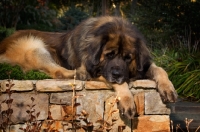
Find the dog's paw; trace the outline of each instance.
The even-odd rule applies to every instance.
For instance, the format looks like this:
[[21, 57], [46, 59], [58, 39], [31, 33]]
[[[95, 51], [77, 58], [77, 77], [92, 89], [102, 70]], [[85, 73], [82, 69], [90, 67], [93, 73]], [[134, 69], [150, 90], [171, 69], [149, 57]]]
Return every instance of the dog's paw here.
[[84, 80], [89, 80], [91, 77], [90, 76], [83, 65], [77, 69], [76, 70], [76, 79], [86, 81]]
[[128, 84], [126, 83], [122, 83], [124, 84], [112, 84], [112, 85], [116, 92], [118, 99], [119, 99], [117, 105], [121, 116], [124, 116], [130, 119], [133, 119], [135, 115], [136, 111], [135, 103], [134, 102], [134, 98], [130, 90], [129, 89]]
[[130, 119], [133, 119], [135, 115], [136, 111], [135, 105], [134, 102], [133, 96], [129, 97], [131, 96], [121, 96], [119, 101], [118, 104], [118, 108], [121, 115], [122, 116], [124, 116]]
[[76, 71], [76, 77], [74, 77], [78, 80], [83, 80], [84, 81], [90, 79], [90, 78], [89, 74], [85, 71], [78, 69]]
[[163, 101], [164, 102], [176, 102], [178, 96], [176, 91], [171, 81], [169, 80], [164, 80], [166, 81], [158, 82], [158, 86], [156, 87], [158, 87], [158, 91], [160, 94], [161, 98]]
[[84, 72], [77, 72], [76, 75], [76, 79], [85, 81], [86, 80], [88, 79], [88, 75]]

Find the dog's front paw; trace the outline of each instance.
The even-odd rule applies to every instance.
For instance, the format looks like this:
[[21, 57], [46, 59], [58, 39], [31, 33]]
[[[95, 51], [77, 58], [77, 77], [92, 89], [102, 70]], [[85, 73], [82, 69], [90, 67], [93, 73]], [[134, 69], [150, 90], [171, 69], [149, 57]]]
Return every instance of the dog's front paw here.
[[85, 81], [86, 80], [89, 78], [86, 72], [84, 72], [78, 71], [76, 74], [76, 79]]
[[84, 70], [80, 69], [77, 69], [76, 72], [76, 77], [74, 77], [78, 80], [82, 80], [83, 81], [91, 79], [90, 78], [89, 74]]
[[156, 87], [158, 87], [158, 91], [160, 94], [161, 98], [163, 101], [164, 102], [176, 102], [178, 96], [176, 91], [173, 85], [170, 80], [164, 80], [166, 81], [158, 82], [158, 86]]
[[76, 79], [85, 81], [86, 80], [92, 79], [91, 78], [86, 69], [85, 66], [82, 65], [82, 66], [76, 69]]
[[118, 100], [119, 98], [118, 104], [118, 108], [120, 112], [121, 116], [124, 116], [130, 119], [133, 119], [135, 115], [136, 111], [133, 95], [132, 95], [131, 91], [130, 91], [127, 83], [122, 83], [124, 84], [114, 84], [112, 85], [115, 90], [117, 94]]
[[127, 96], [129, 95], [124, 95], [120, 96], [120, 98], [118, 104], [118, 108], [121, 115], [122, 116], [124, 116], [130, 119], [133, 119], [135, 115], [136, 111], [135, 105], [134, 102], [133, 95]]

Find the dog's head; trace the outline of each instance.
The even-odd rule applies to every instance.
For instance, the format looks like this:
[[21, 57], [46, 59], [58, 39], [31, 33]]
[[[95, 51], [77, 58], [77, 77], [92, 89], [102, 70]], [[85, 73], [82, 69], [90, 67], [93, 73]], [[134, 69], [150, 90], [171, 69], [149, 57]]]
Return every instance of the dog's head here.
[[80, 57], [85, 66], [87, 71], [93, 79], [99, 76], [103, 76], [107, 81], [120, 84], [133, 78], [139, 78], [143, 76], [149, 67], [151, 63], [151, 59], [150, 54], [145, 44], [145, 42], [141, 34], [132, 24], [121, 18], [115, 17], [101, 17], [95, 18], [88, 19], [81, 24], [77, 28], [73, 33], [76, 38], [72, 38], [79, 44]]
[[127, 83], [131, 78], [133, 79], [144, 78], [144, 75], [149, 67], [150, 63], [150, 56], [149, 52], [144, 44], [144, 41], [138, 36], [134, 37], [134, 34], [133, 34], [129, 31], [126, 32], [122, 30], [120, 30], [121, 32], [117, 31], [119, 32], [114, 31], [114, 33], [107, 34], [107, 40], [102, 50], [101, 56], [99, 60], [100, 74], [101, 75], [106, 78], [107, 81], [114, 83], [118, 83], [120, 84], [126, 81]]

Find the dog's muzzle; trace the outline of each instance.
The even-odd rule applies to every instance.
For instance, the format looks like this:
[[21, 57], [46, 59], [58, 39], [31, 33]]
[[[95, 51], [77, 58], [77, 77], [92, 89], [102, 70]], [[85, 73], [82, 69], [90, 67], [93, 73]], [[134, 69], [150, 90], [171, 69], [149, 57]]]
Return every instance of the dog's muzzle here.
[[103, 73], [104, 73], [103, 75], [107, 80], [108, 81], [112, 83], [116, 83], [120, 84], [126, 81], [127, 81], [128, 77], [128, 71], [127, 66], [124, 60], [118, 57], [117, 57], [112, 60], [108, 61], [108, 62], [104, 67]]

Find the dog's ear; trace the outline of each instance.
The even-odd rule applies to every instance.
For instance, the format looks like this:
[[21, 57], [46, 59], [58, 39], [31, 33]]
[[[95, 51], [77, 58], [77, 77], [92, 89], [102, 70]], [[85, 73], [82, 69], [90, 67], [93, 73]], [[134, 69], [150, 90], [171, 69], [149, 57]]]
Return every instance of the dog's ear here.
[[86, 43], [89, 42], [87, 45], [89, 45], [88, 50], [89, 54], [92, 55], [92, 58], [90, 58], [90, 62], [91, 61], [93, 65], [97, 65], [100, 61], [101, 53], [102, 55], [103, 48], [106, 44], [109, 39], [109, 35], [108, 35], [110, 32], [115, 30], [115, 25], [111, 22], [107, 22], [103, 24], [96, 28], [91, 28], [92, 27], [95, 27], [95, 23], [97, 22], [92, 22], [94, 23], [90, 23], [94, 25], [88, 27], [90, 27], [90, 29], [89, 29], [85, 38], [86, 38]]
[[92, 46], [89, 48], [91, 48], [90, 50], [92, 51], [91, 55], [93, 55], [92, 63], [95, 65], [99, 63], [100, 62], [100, 58], [102, 53], [103, 48], [106, 44], [109, 39], [109, 34], [108, 36], [109, 32], [110, 32], [114, 30], [114, 24], [110, 22], [108, 22], [95, 29], [96, 30], [92, 30], [91, 34], [92, 34], [95, 36], [93, 37], [97, 39], [93, 40], [95, 41], [93, 42], [97, 44], [93, 44], [89, 45]]
[[101, 72], [100, 65], [100, 58], [102, 54], [103, 50], [103, 48], [106, 44], [108, 40], [108, 39], [107, 35], [102, 35], [104, 36], [95, 37], [93, 38], [97, 38], [93, 41], [90, 41], [91, 43], [89, 47], [87, 47], [87, 52], [88, 52], [87, 54], [89, 55], [85, 62], [86, 67], [87, 71], [91, 74], [92, 77], [97, 77], [100, 72]]
[[137, 68], [137, 72], [142, 73], [146, 73], [146, 72], [151, 64], [152, 62], [152, 60], [149, 50], [147, 49], [145, 40], [144, 40], [140, 38], [138, 38], [136, 44], [136, 60]]
[[93, 44], [92, 46], [92, 43], [90, 48], [89, 46], [90, 51], [91, 51], [90, 55], [92, 55], [91, 61], [93, 65], [96, 65], [100, 63], [100, 58], [102, 54], [103, 50], [103, 48], [106, 44], [109, 38], [108, 39], [108, 35], [105, 35], [101, 36], [101, 37], [99, 42], [95, 41], [95, 43], [100, 43], [95, 45]]

